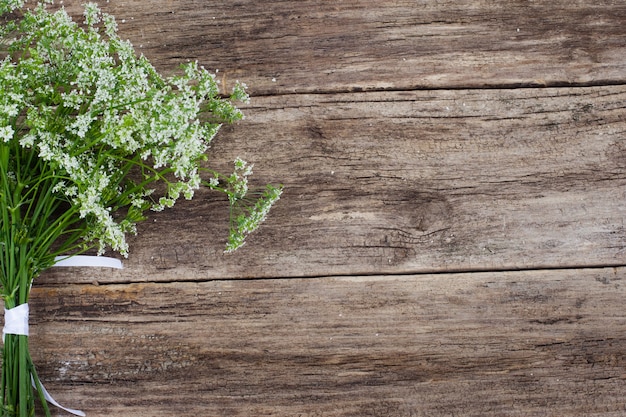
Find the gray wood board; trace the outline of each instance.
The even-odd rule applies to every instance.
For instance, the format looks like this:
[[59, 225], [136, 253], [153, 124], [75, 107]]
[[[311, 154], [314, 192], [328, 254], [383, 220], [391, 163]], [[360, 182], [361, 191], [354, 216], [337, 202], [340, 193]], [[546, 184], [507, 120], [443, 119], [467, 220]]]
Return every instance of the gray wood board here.
[[119, 285], [34, 286], [31, 307], [31, 350], [48, 389], [65, 405], [83, 409], [91, 417], [118, 415], [129, 416], [372, 416], [615, 416], [623, 416], [626, 321], [623, 305], [626, 293], [624, 268], [566, 270], [302, 279], [233, 280], [196, 283], [143, 283]]
[[226, 256], [222, 252], [226, 236], [227, 202], [212, 193], [200, 191], [195, 200], [179, 202], [173, 210], [155, 214], [139, 227], [139, 236], [131, 239], [131, 253], [122, 272], [57, 269], [41, 278], [49, 282], [188, 280], [455, 271], [597, 266], [623, 264], [626, 236], [624, 225], [626, 189], [626, 87], [614, 87], [393, 92], [257, 97], [246, 110], [247, 119], [220, 132], [211, 151], [220, 155], [219, 166], [230, 170], [222, 161], [240, 156], [255, 164], [254, 182], [284, 182], [287, 191], [266, 222], [240, 251]]
[[[626, 3], [608, 0], [590, 2], [554, 1], [478, 1], [474, 0], [384, 1], [377, 0], [341, 1], [213, 1], [209, 3], [198, 0], [109, 0], [101, 6], [117, 17], [121, 35], [127, 38], [162, 70], [173, 72], [182, 61], [196, 60], [208, 68], [221, 70], [218, 75], [227, 90], [238, 79], [249, 84], [254, 94], [413, 89], [530, 86], [594, 85], [626, 82]], [[81, 1], [67, 0], [62, 4], [80, 21]]]

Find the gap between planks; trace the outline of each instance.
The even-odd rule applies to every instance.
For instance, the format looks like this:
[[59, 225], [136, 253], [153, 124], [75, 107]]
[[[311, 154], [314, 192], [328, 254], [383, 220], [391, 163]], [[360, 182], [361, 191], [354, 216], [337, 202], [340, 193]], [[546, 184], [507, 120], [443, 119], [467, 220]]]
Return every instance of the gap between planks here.
[[[89, 282], [79, 282], [73, 285], [115, 286], [140, 284], [149, 285], [192, 284], [230, 282], [251, 282], [274, 281], [332, 279], [352, 279], [377, 277], [400, 278], [445, 275], [466, 275], [490, 273], [531, 273], [567, 271], [585, 271], [626, 268], [626, 263], [618, 263], [614, 264], [596, 264], [578, 265], [540, 266], [528, 268], [504, 268], [500, 269], [480, 268], [442, 270], [438, 269], [409, 272], [387, 273], [365, 272], [361, 273], [318, 275], [262, 277], [186, 279], [156, 280], [138, 280], [116, 281], [109, 282], [96, 280]], [[54, 288], [66, 286], [68, 283], [44, 283], [42, 287]]]
[[[574, 82], [560, 81], [540, 83], [536, 82], [522, 82], [476, 85], [453, 84], [444, 86], [419, 86], [379, 88], [377, 87], [366, 88], [362, 87], [350, 87], [334, 89], [318, 90], [311, 92], [286, 91], [268, 92], [260, 92], [250, 95], [250, 99], [265, 97], [298, 96], [296, 95], [318, 96], [358, 93], [399, 93], [422, 92], [455, 91], [508, 90], [525, 90], [558, 89], [586, 88], [603, 87], [615, 87], [626, 86], [625, 80], [596, 80], [588, 82]], [[228, 97], [224, 93], [222, 97]]]

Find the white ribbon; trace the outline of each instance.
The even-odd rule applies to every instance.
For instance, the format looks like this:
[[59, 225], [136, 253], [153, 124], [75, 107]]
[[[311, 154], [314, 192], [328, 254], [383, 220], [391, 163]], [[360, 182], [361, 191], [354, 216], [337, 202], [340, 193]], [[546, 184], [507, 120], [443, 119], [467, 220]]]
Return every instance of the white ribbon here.
[[54, 267], [102, 267], [119, 269], [123, 269], [122, 263], [119, 259], [100, 256], [94, 256], [79, 255], [75, 256], [56, 256]]
[[[6, 334], [24, 335], [29, 336], [29, 327], [28, 323], [29, 315], [29, 305], [25, 303], [10, 309], [5, 308], [4, 323], [2, 334], [3, 343]], [[80, 255], [68, 257], [60, 256], [55, 258], [56, 263], [52, 266], [59, 267], [104, 267], [120, 269], [123, 267], [120, 260], [113, 258], [94, 256], [84, 256]], [[48, 392], [40, 380], [40, 386], [45, 399], [53, 405], [79, 417], [85, 417], [86, 415], [83, 411], [67, 408], [60, 405]], [[34, 387], [38, 388], [32, 376], [31, 380]]]
[[[23, 335], [28, 336], [29, 334], [28, 322], [29, 314], [29, 307], [26, 303], [10, 309], [5, 309], [5, 323], [3, 329], [3, 343], [6, 334]], [[48, 392], [40, 380], [40, 386], [45, 399], [50, 403], [76, 416], [85, 417], [85, 413], [79, 410], [72, 409], [61, 406]], [[38, 388], [33, 376], [31, 374], [31, 382], [34, 388]]]
[[[45, 399], [51, 404], [68, 412], [74, 415], [82, 417], [86, 417], [86, 414], [82, 411], [69, 408], [63, 406], [58, 403], [49, 393], [44, 387], [42, 382], [40, 380], [40, 386]], [[36, 384], [33, 377], [31, 376], [32, 383], [35, 388], [37, 388]]]
[[6, 334], [24, 335], [29, 336], [29, 330], [28, 320], [29, 314], [29, 308], [28, 304], [23, 304], [11, 309], [4, 309], [4, 323], [2, 339], [3, 341]]

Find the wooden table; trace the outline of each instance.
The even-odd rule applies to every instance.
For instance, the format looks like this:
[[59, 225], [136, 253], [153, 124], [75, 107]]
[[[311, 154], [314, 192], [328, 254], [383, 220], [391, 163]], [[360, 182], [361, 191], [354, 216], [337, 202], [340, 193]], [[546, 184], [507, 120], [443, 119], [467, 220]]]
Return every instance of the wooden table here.
[[[47, 388], [63, 404], [86, 411], [89, 416], [624, 416], [626, 405], [626, 3], [618, 0], [574, 1], [400, 0], [289, 1], [111, 0], [101, 5], [116, 16], [121, 32], [164, 73], [173, 73], [181, 61], [194, 60], [216, 71], [225, 92], [238, 80], [248, 83], [252, 97], [243, 122], [222, 129], [212, 148], [218, 165], [239, 156], [255, 164], [255, 181], [285, 184], [285, 194], [262, 228], [237, 253], [224, 255], [227, 209], [223, 197], [204, 191], [141, 224], [123, 271], [68, 269], [49, 271], [35, 283], [31, 304], [31, 342], [34, 357]], [[80, 19], [80, 1], [65, 0], [65, 8]]]

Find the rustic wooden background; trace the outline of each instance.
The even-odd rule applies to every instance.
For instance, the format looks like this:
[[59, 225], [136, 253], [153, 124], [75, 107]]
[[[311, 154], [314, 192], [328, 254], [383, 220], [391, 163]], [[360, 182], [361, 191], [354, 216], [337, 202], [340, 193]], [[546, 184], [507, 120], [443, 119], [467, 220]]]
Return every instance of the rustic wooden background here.
[[[173, 73], [181, 61], [196, 60], [217, 72], [226, 90], [238, 79], [248, 84], [253, 97], [243, 122], [223, 129], [212, 150], [221, 162], [239, 155], [254, 163], [257, 182], [285, 183], [286, 193], [265, 224], [237, 254], [224, 255], [226, 207], [223, 198], [205, 191], [142, 224], [123, 271], [59, 268], [43, 275], [32, 290], [32, 350], [46, 386], [62, 404], [85, 410], [90, 416], [626, 416], [626, 3], [620, 0], [397, 0], [290, 1], [111, 0], [101, 5], [116, 16], [122, 33], [164, 73]], [[80, 1], [66, 0], [64, 6], [79, 17]]]

